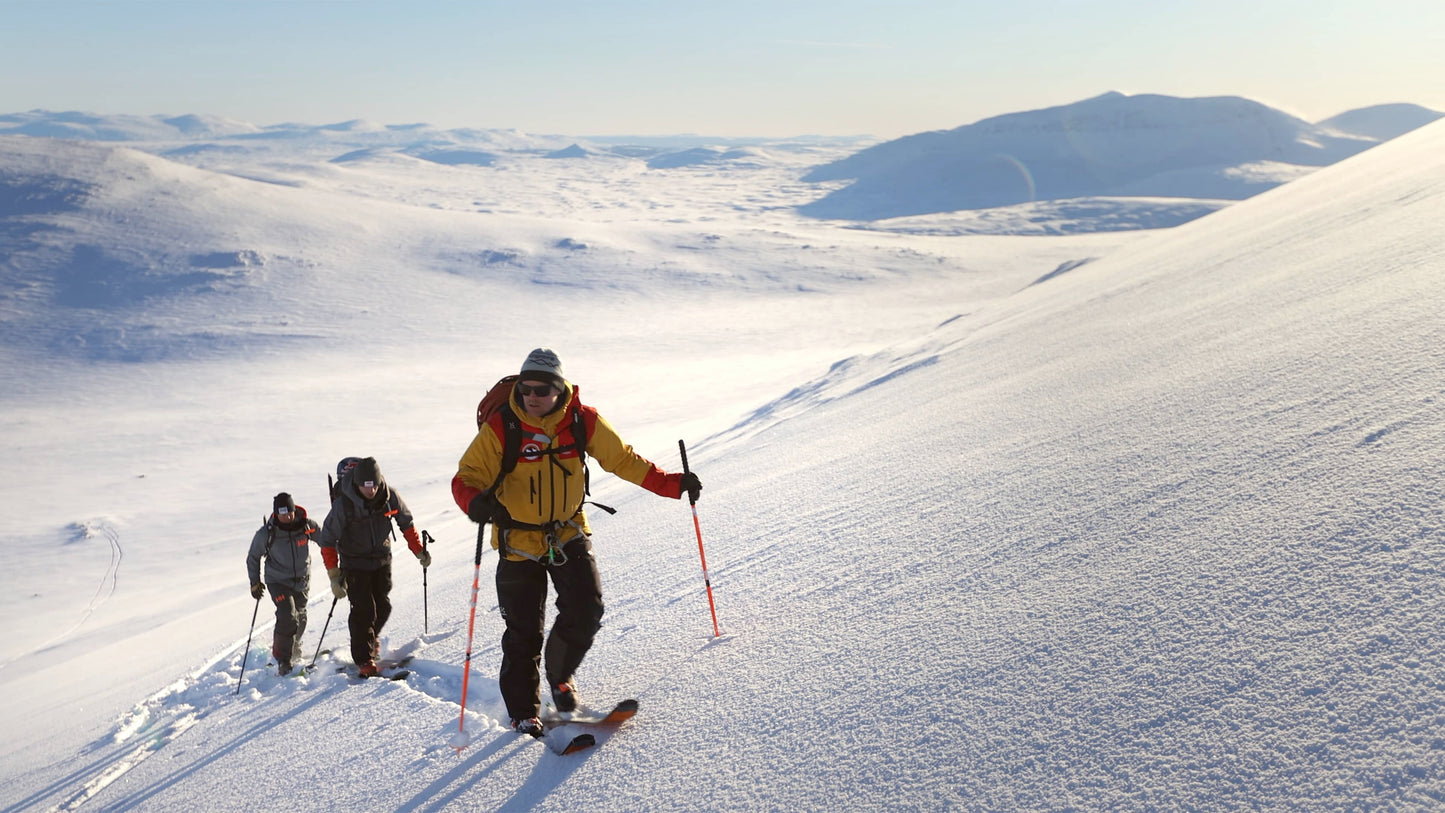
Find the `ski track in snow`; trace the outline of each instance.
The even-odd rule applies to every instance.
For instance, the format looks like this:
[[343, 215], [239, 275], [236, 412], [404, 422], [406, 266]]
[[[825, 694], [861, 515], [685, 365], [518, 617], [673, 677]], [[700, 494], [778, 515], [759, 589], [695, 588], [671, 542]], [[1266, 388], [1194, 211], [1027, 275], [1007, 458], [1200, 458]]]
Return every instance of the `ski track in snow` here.
[[[119, 721], [111, 734], [83, 749], [81, 755], [92, 757], [90, 763], [44, 789], [3, 809], [3, 813], [22, 811], [39, 800], [77, 784], [81, 787], [48, 811], [76, 811], [142, 763], [182, 737], [204, 719], [217, 716], [219, 727], [250, 717], [258, 721], [235, 734], [234, 743], [246, 741], [338, 693], [356, 691], [364, 686], [378, 692], [409, 691], [459, 710], [463, 667], [416, 657], [417, 653], [455, 633], [422, 635], [386, 653], [387, 661], [410, 657], [406, 679], [358, 681], [339, 669], [349, 661], [323, 655], [310, 675], [277, 676], [267, 646], [251, 646], [237, 695], [241, 641], [198, 669], [145, 700]], [[465, 725], [471, 743], [462, 751], [467, 757], [449, 777], [471, 776], [470, 767], [518, 739], [511, 733], [495, 680], [474, 673], [469, 681]], [[107, 809], [141, 809], [149, 795], [228, 755], [230, 749], [221, 749], [192, 764], [179, 774], [107, 803]], [[451, 725], [421, 750], [428, 757], [444, 757], [458, 752], [447, 740], [456, 730], [455, 714]], [[257, 703], [290, 703], [292, 709], [278, 713], [255, 714]], [[576, 731], [560, 726], [548, 738], [550, 744], [569, 739]], [[589, 729], [601, 744], [610, 733], [605, 730]], [[260, 634], [274, 626], [274, 622], [256, 628]]]
[[27, 651], [19, 653], [12, 659], [0, 664], [0, 670], [25, 657], [48, 648], [67, 639], [82, 627], [95, 611], [114, 595], [117, 589], [120, 566], [124, 555], [118, 532], [107, 523], [98, 520], [79, 525], [78, 530], [88, 539], [98, 532], [106, 538], [109, 544], [109, 562], [97, 585], [95, 592], [88, 601], [75, 622], [65, 630]]

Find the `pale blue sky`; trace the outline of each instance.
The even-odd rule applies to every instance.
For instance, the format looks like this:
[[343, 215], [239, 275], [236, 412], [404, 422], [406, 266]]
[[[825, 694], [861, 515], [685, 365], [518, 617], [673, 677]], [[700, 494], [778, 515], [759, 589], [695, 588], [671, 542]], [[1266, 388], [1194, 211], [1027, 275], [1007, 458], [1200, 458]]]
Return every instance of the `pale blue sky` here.
[[1438, 0], [1014, 0], [887, 0], [783, 0], [528, 2], [283, 2], [0, 0], [0, 114], [36, 109], [143, 114], [216, 114], [264, 125], [291, 121], [317, 124], [362, 118], [390, 124], [416, 122], [576, 135], [701, 133], [730, 136], [866, 133], [883, 137], [958, 126], [992, 115], [1077, 101], [1110, 90], [1183, 96], [1243, 95], [1314, 121], [1364, 105], [1406, 101], [1445, 111], [1445, 3]]

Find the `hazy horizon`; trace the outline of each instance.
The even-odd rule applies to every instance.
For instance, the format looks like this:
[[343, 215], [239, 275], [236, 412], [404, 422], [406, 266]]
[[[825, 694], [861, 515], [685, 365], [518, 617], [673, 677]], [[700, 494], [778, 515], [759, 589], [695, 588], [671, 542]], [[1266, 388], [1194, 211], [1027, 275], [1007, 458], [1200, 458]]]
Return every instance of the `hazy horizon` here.
[[0, 78], [0, 111], [77, 110], [100, 114], [213, 115], [261, 124], [365, 120], [592, 136], [706, 134], [723, 137], [868, 136], [884, 138], [961, 126], [990, 116], [1069, 103], [1110, 91], [1191, 97], [1241, 95], [1314, 122], [1359, 107], [1402, 102], [1445, 110], [1445, 57], [1436, 32], [1445, 29], [1445, 8], [1421, 3], [1337, 4], [1326, 10], [1301, 3], [1218, 3], [1203, 7], [1142, 7], [1120, 1], [1073, 6], [996, 8], [976, 2], [794, 3], [780, 7], [747, 1], [726, 8], [633, 2], [605, 8], [567, 2], [540, 8], [490, 3], [402, 7], [384, 3], [222, 4], [108, 2], [8, 4], [0, 39], [10, 70]]

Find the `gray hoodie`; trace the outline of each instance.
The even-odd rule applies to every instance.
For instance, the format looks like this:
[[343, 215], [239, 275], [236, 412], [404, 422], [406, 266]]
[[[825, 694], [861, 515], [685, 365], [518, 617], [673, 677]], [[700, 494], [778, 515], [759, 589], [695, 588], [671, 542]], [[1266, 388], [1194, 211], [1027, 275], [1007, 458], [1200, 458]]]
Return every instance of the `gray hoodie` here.
[[278, 524], [274, 512], [265, 522], [253, 537], [246, 562], [251, 585], [259, 582], [261, 559], [266, 558], [265, 583], [274, 586], [279, 585], [296, 592], [307, 593], [310, 567], [308, 542], [320, 532], [317, 522], [308, 518], [304, 508], [297, 506], [296, 511], [297, 520], [289, 530]]

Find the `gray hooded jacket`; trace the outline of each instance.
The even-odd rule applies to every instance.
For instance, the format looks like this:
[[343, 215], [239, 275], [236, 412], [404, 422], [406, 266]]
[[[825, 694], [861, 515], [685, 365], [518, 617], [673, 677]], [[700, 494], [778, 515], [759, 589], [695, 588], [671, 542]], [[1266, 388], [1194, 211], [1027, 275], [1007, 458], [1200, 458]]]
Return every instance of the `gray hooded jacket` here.
[[292, 591], [306, 593], [308, 587], [310, 566], [308, 542], [320, 531], [318, 524], [307, 517], [305, 509], [298, 506], [296, 512], [298, 520], [290, 530], [279, 525], [274, 514], [266, 520], [253, 537], [246, 562], [250, 583], [254, 584], [260, 581], [260, 566], [262, 558], [266, 558], [265, 583], [269, 585], [281, 585]]

